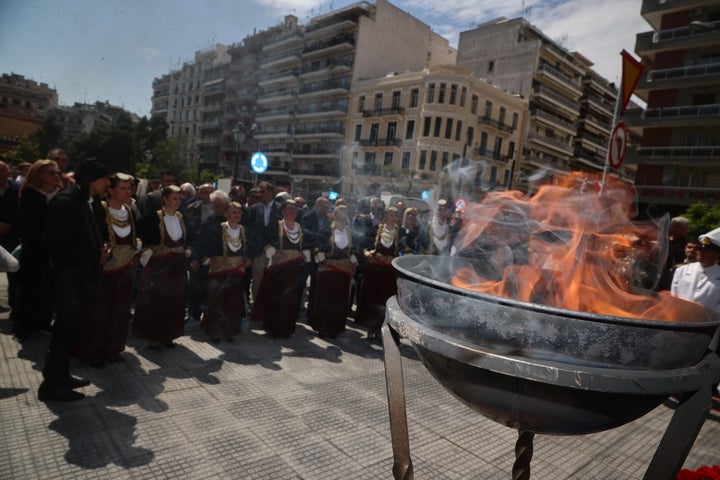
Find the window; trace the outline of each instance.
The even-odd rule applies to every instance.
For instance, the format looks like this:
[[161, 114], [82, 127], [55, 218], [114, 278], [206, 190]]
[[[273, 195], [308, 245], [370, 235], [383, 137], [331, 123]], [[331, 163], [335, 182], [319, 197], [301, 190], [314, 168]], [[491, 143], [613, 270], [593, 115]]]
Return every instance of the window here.
[[461, 107], [464, 107], [466, 102], [467, 91], [467, 87], [463, 86], [461, 89], [460, 104]]
[[357, 124], [355, 127], [354, 140], [355, 142], [359, 142], [361, 138], [362, 130], [362, 124]]
[[510, 171], [506, 169], [504, 172], [504, 181], [503, 183], [506, 188], [510, 188], [510, 183], [509, 185], [510, 177]]
[[518, 123], [518, 113], [513, 113], [512, 118], [512, 129], [513, 131], [517, 129]]
[[453, 119], [449, 117], [446, 121], [445, 136], [446, 139], [451, 139], [452, 135]]
[[468, 127], [467, 134], [466, 144], [469, 145], [473, 145], [474, 135], [474, 128], [472, 127]]
[[449, 160], [449, 152], [446, 151], [442, 152], [441, 168], [445, 169], [444, 168], [448, 166]]
[[479, 98], [478, 96], [473, 94], [471, 97], [471, 114], [476, 115], [478, 110]]
[[391, 107], [393, 112], [398, 112], [400, 108], [401, 95], [401, 91], [394, 91], [393, 94]]
[[365, 155], [364, 163], [364, 167], [365, 173], [374, 173], [375, 171], [375, 152], [366, 152]]
[[437, 167], [437, 151], [432, 149], [431, 154], [429, 170], [432, 171], [436, 171]]
[[425, 117], [424, 122], [423, 135], [424, 137], [428, 137], [430, 135], [431, 123], [432, 118], [430, 117]]
[[410, 108], [414, 108], [418, 106], [419, 89], [415, 88], [411, 90], [410, 99]]
[[502, 138], [500, 137], [496, 137], [495, 139], [493, 151], [493, 159], [499, 160], [501, 157], [502, 142]]
[[395, 140], [397, 135], [397, 122], [389, 122], [387, 128], [387, 134], [386, 136], [388, 144], [389, 144]]
[[382, 101], [383, 95], [381, 94], [376, 94], [375, 97], [374, 105], [375, 113], [376, 115], [380, 116], [382, 112]]
[[460, 141], [461, 134], [462, 128], [462, 120], [458, 120], [457, 124], [455, 137], [455, 141]]
[[505, 107], [500, 107], [499, 114], [498, 122], [499, 126], [500, 129], [504, 129], [505, 123], [506, 110]]
[[420, 153], [420, 157], [418, 167], [419, 170], [425, 170], [426, 166], [427, 155], [427, 151], [425, 150], [421, 150]]
[[434, 102], [435, 90], [435, 85], [436, 84], [432, 83], [428, 85], [427, 98], [427, 103], [432, 103]]
[[455, 105], [457, 100], [457, 91], [458, 89], [456, 84], [452, 84], [451, 87], [449, 103], [451, 105]]
[[358, 113], [363, 113], [365, 105], [365, 96], [363, 95], [361, 95], [358, 100]]
[[497, 180], [497, 166], [492, 166], [491, 168], [490, 177], [489, 181], [491, 185], [495, 184]]
[[514, 158], [515, 148], [515, 142], [513, 141], [509, 141], [507, 156], [509, 160]]
[[487, 151], [488, 135], [486, 132], [481, 132], [481, 136], [479, 149], [479, 154], [483, 156], [486, 155]]
[[406, 129], [405, 140], [410, 140], [414, 137], [415, 120], [408, 120], [407, 124], [406, 125]]
[[389, 151], [391, 152], [385, 152], [384, 157], [383, 165], [385, 166], [392, 165], [393, 161], [393, 152]]
[[439, 137], [440, 135], [441, 129], [442, 117], [436, 117], [435, 120], [433, 135], [435, 137]]
[[486, 119], [490, 119], [492, 114], [492, 109], [493, 105], [491, 101], [487, 100], [485, 104], [485, 109], [484, 116]]
[[358, 162], [359, 152], [355, 151], [352, 155], [352, 168], [356, 169], [359, 168]]
[[379, 124], [377, 123], [373, 123], [372, 125], [371, 123], [371, 128], [369, 140], [370, 145], [377, 145], [378, 136], [379, 128]]
[[488, 63], [488, 73], [490, 73], [494, 71], [494, 60], [490, 60]]
[[403, 151], [405, 152], [402, 152], [401, 169], [410, 169], [411, 152], [407, 151]]
[[438, 99], [438, 103], [443, 104], [445, 101], [446, 85], [445, 83], [441, 83], [440, 85]]

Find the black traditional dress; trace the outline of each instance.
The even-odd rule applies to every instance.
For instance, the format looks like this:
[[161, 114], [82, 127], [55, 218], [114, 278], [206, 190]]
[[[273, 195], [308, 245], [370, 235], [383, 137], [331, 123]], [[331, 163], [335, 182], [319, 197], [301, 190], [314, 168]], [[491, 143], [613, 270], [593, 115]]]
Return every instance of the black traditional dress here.
[[359, 287], [358, 293], [356, 315], [356, 322], [368, 328], [369, 335], [375, 334], [384, 322], [386, 301], [397, 292], [396, 275], [391, 263], [393, 258], [398, 255], [398, 235], [399, 227], [387, 229], [384, 223], [379, 225], [371, 255], [367, 257]]
[[[221, 222], [219, 232], [210, 235], [207, 241], [203, 240], [194, 250], [195, 255], [209, 258], [209, 270], [207, 280], [207, 287], [205, 308], [200, 325], [207, 334], [213, 338], [232, 337], [240, 333], [242, 321], [245, 315], [245, 302], [244, 289], [246, 274], [246, 268], [251, 264], [246, 255], [248, 243], [244, 227], [240, 224], [237, 229], [232, 229], [227, 222]], [[206, 244], [210, 249], [205, 249]]]
[[179, 212], [172, 216], [165, 215], [161, 209], [145, 218], [138, 229], [144, 245], [149, 245], [153, 253], [143, 270], [138, 289], [133, 329], [135, 336], [146, 339], [153, 343], [162, 342], [169, 342], [183, 335], [187, 289], [187, 278], [185, 248], [186, 233], [182, 216]]
[[316, 286], [308, 315], [309, 324], [322, 335], [326, 335], [333, 338], [345, 331], [347, 317], [350, 306], [350, 288], [355, 270], [355, 264], [351, 261], [353, 243], [350, 229], [349, 225], [343, 230], [332, 229], [329, 239], [320, 242], [320, 248], [326, 258], [319, 263], [316, 275]]
[[302, 230], [299, 223], [295, 222], [295, 228], [289, 232], [286, 228], [284, 220], [278, 221], [279, 239], [276, 253], [271, 258], [263, 276], [256, 300], [253, 306], [252, 317], [253, 321], [261, 321], [264, 328], [271, 336], [289, 336], [294, 333], [299, 310], [297, 302], [298, 288], [298, 280], [304, 260], [304, 256], [302, 252]]
[[123, 206], [119, 211], [103, 203], [105, 213], [110, 246], [112, 250], [112, 255], [103, 268], [103, 275], [98, 295], [93, 299], [84, 325], [82, 334], [75, 350], [75, 357], [90, 363], [114, 362], [125, 348], [129, 329], [135, 254], [136, 250], [136, 231], [132, 214], [128, 206]]

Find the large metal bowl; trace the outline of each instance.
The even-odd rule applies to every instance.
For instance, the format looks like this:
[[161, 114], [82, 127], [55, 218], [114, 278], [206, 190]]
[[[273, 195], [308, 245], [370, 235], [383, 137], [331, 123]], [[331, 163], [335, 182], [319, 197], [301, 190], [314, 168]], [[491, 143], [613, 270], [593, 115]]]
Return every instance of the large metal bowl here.
[[419, 255], [398, 257], [392, 262], [398, 273], [398, 287], [397, 300], [401, 310], [414, 320], [437, 332], [469, 345], [500, 355], [508, 355], [528, 359], [553, 361], [581, 366], [666, 370], [693, 366], [703, 358], [712, 337], [720, 324], [720, 317], [713, 312], [708, 312], [708, 317], [674, 322], [634, 319], [567, 310], [492, 296], [453, 286], [448, 282], [460, 267], [475, 267], [473, 259]]
[[523, 431], [564, 435], [586, 434], [610, 429], [638, 418], [659, 405], [670, 395], [706, 390], [709, 399], [711, 385], [720, 378], [720, 361], [716, 355], [707, 355], [707, 347], [720, 322], [715, 315], [698, 321], [672, 322], [637, 320], [565, 310], [485, 295], [452, 286], [448, 282], [458, 268], [474, 265], [470, 259], [426, 256], [408, 256], [394, 259], [393, 263], [398, 272], [398, 294], [387, 302], [386, 323], [411, 343], [426, 367], [441, 384], [462, 402], [491, 419]]

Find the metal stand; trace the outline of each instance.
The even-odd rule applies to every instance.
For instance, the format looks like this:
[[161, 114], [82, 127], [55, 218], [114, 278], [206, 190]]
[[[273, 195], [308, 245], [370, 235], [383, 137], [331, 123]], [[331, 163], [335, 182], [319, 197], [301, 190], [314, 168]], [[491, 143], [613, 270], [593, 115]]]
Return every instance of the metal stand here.
[[[520, 360], [491, 354], [478, 356], [479, 368], [486, 368], [509, 375], [518, 374], [518, 364], [522, 364], [523, 377], [538, 382], [563, 384], [566, 377], [576, 380], [581, 377], [585, 387], [592, 391], [625, 390], [631, 393], [642, 392], [647, 395], [675, 395], [681, 397], [679, 403], [644, 476], [643, 480], [674, 480], [682, 467], [712, 405], [712, 389], [720, 376], [720, 360], [715, 352], [709, 352], [701, 362], [690, 368], [667, 371], [644, 371], [601, 369], [589, 367], [559, 370], [556, 365], [552, 366], [555, 375], [552, 381], [549, 376], [543, 374], [546, 364], [525, 359]], [[412, 480], [414, 475], [409, 446], [409, 439], [400, 351], [392, 336], [392, 329], [415, 345], [420, 344], [424, 347], [445, 354], [458, 347], [456, 343], [450, 345], [400, 312], [394, 297], [388, 301], [386, 321], [382, 328], [389, 412], [394, 461], [393, 474], [396, 480]], [[534, 432], [519, 430], [519, 437], [515, 448], [516, 458], [512, 474], [513, 480], [528, 480], [530, 476], [530, 462], [532, 458]]]

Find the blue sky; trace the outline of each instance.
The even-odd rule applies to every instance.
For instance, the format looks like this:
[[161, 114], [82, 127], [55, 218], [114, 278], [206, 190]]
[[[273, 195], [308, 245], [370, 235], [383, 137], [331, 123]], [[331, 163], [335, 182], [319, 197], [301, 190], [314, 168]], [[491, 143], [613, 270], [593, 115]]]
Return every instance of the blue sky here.
[[[287, 13], [294, 13], [303, 24], [312, 17], [356, 2], [344, 0], [40, 0], [0, 0], [0, 73], [18, 73], [39, 82], [45, 82], [58, 91], [60, 103], [107, 101], [141, 115], [149, 115], [153, 79], [193, 58], [194, 52], [219, 43], [238, 43], [255, 29], [260, 30], [278, 24]], [[513, 18], [523, 15], [548, 36], [559, 41], [569, 50], [578, 51], [594, 62], [597, 71], [611, 81], [619, 80], [621, 63], [619, 53], [623, 48], [633, 53], [636, 33], [651, 30], [640, 15], [641, 0], [449, 0], [396, 0], [391, 3], [415, 16], [445, 37], [455, 46], [460, 32], [471, 29], [477, 24], [502, 16]]]

